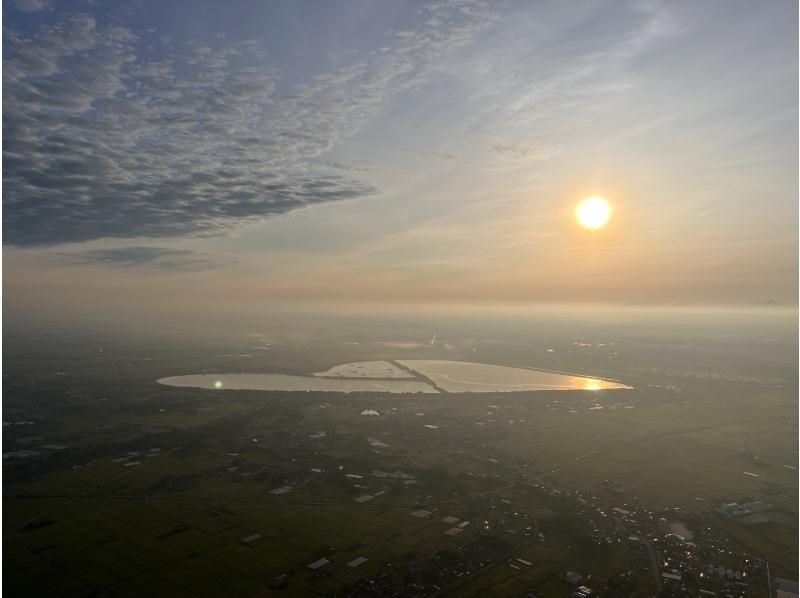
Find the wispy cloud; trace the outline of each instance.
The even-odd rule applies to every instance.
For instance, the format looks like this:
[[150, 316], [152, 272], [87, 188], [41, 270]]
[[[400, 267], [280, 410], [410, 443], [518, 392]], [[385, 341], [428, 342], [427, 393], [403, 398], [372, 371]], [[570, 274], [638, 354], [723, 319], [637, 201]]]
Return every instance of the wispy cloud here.
[[545, 160], [557, 156], [561, 151], [559, 148], [542, 145], [529, 145], [513, 143], [511, 144], [497, 144], [492, 148], [494, 152], [513, 158], [529, 160]]
[[18, 10], [25, 13], [30, 13], [45, 10], [52, 10], [53, 6], [53, 0], [15, 0], [14, 4], [17, 9]]
[[212, 257], [190, 250], [180, 250], [150, 246], [131, 246], [118, 248], [98, 249], [75, 253], [66, 253], [61, 255], [73, 263], [83, 265], [100, 265], [121, 268], [148, 266], [164, 271], [202, 271], [220, 268], [231, 262], [220, 258]]

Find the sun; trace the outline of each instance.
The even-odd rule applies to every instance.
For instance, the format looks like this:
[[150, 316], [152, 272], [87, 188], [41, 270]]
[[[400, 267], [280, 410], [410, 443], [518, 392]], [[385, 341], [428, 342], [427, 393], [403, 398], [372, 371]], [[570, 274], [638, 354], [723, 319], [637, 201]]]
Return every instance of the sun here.
[[221, 380], [218, 380], [214, 382], [214, 388], [217, 389], [221, 389], [223, 386], [223, 384]]
[[590, 230], [596, 230], [605, 226], [610, 218], [612, 210], [608, 202], [601, 197], [596, 196], [585, 199], [579, 203], [575, 211], [577, 221], [583, 227]]

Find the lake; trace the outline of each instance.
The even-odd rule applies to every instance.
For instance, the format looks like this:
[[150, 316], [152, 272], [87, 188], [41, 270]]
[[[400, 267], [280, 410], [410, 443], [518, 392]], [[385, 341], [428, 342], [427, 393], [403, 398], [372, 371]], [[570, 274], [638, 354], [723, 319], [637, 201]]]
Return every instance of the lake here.
[[284, 391], [370, 392], [389, 393], [436, 393], [440, 390], [449, 393], [481, 392], [485, 393], [551, 390], [599, 390], [632, 388], [618, 382], [589, 377], [523, 368], [464, 362], [432, 360], [403, 360], [394, 362], [382, 361], [344, 364], [306, 376], [269, 373], [224, 373], [175, 376], [159, 379], [158, 383], [170, 386], [210, 389]]

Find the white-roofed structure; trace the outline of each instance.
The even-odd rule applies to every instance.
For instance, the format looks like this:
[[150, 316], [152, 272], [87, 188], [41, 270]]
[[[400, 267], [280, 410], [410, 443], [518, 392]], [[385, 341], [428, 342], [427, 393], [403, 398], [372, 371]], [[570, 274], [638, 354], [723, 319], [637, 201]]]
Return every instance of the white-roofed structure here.
[[347, 566], [350, 567], [354, 568], [359, 566], [368, 561], [367, 557], [360, 556], [347, 563]]
[[307, 567], [312, 570], [317, 570], [329, 564], [330, 562], [327, 558], [322, 558], [309, 564]]

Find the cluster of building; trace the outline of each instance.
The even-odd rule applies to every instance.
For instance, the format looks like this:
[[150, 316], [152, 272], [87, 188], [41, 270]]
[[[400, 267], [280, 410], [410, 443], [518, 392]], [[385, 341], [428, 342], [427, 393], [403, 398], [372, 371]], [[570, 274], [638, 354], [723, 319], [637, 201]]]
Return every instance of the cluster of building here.
[[744, 503], [732, 502], [723, 503], [718, 507], [714, 509], [714, 512], [727, 518], [745, 518], [759, 513], [763, 513], [772, 510], [773, 506], [760, 500], [756, 500]]

